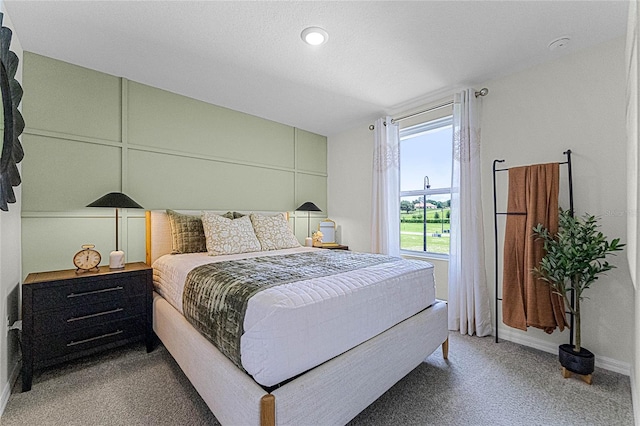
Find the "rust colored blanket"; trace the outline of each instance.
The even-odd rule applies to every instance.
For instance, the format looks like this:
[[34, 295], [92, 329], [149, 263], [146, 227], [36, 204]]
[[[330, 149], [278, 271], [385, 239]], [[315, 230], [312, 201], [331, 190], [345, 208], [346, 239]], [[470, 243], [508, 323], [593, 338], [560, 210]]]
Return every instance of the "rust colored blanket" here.
[[508, 213], [522, 213], [507, 215], [505, 232], [503, 278], [503, 321], [506, 325], [526, 331], [528, 326], [539, 328], [550, 334], [558, 327], [562, 331], [566, 325], [563, 299], [558, 295], [553, 293], [545, 282], [533, 276], [531, 269], [537, 266], [544, 255], [543, 242], [534, 240], [532, 228], [541, 222], [553, 235], [558, 231], [558, 220], [559, 163], [549, 163], [513, 168], [509, 169]]

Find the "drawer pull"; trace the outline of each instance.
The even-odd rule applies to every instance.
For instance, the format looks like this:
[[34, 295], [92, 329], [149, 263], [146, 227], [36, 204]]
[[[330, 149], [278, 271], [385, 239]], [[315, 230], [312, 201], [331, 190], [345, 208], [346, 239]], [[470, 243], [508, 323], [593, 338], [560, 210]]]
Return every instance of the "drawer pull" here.
[[124, 332], [121, 330], [117, 330], [117, 331], [86, 339], [78, 341], [72, 341], [66, 344], [69, 347], [85, 343], [92, 341], [109, 337], [121, 334]]
[[116, 286], [118, 287], [114, 287], [98, 290], [79, 293], [72, 293], [67, 295], [67, 298], [71, 298], [84, 296], [94, 294], [104, 293], [107, 292], [123, 290], [123, 286]]
[[67, 319], [67, 322], [71, 322], [97, 317], [114, 313], [120, 312], [124, 310], [123, 308], [119, 308], [111, 310], [87, 315], [78, 317], [74, 317]]

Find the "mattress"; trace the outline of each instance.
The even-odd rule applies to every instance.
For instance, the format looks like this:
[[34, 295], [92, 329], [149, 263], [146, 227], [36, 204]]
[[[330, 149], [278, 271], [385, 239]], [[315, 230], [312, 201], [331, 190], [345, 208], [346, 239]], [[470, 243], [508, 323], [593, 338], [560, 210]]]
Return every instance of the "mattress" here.
[[[270, 387], [283, 382], [349, 350], [435, 303], [435, 289], [433, 267], [429, 262], [409, 260], [397, 262], [385, 263], [339, 274], [290, 283], [263, 290], [250, 299], [246, 311], [240, 349], [242, 366], [260, 385]], [[165, 255], [153, 262], [155, 290], [182, 314], [182, 294], [187, 274], [195, 267], [212, 262], [320, 250], [315, 248], [300, 247], [290, 249], [222, 256], [209, 256], [205, 253]]]

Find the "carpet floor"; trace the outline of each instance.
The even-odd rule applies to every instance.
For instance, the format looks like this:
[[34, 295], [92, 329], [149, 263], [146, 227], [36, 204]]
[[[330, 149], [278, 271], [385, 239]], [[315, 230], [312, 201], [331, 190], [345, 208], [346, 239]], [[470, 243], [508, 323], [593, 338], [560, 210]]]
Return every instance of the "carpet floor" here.
[[[351, 421], [349, 425], [634, 425], [629, 377], [597, 368], [590, 386], [575, 377], [567, 379], [561, 377], [557, 356], [505, 341], [496, 345], [491, 338], [477, 338], [451, 333], [449, 359], [443, 361], [440, 349]], [[135, 345], [36, 372], [31, 392], [21, 393], [18, 379], [0, 422], [3, 426], [30, 425], [219, 425], [213, 415], [163, 346], [147, 354], [142, 345]]]

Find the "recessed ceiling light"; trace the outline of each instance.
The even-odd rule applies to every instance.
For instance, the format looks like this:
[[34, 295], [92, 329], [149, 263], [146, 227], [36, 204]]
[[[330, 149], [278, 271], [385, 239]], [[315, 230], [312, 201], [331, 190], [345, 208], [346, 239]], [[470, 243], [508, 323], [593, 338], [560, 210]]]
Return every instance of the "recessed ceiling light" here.
[[323, 44], [328, 40], [328, 33], [323, 29], [319, 27], [310, 27], [303, 30], [301, 34], [301, 39], [307, 43], [307, 44], [315, 46]]
[[566, 47], [569, 43], [570, 42], [570, 38], [565, 36], [566, 37], [561, 37], [556, 39], [551, 42], [550, 42], [548, 46], [549, 50], [553, 51], [557, 49], [562, 49]]

